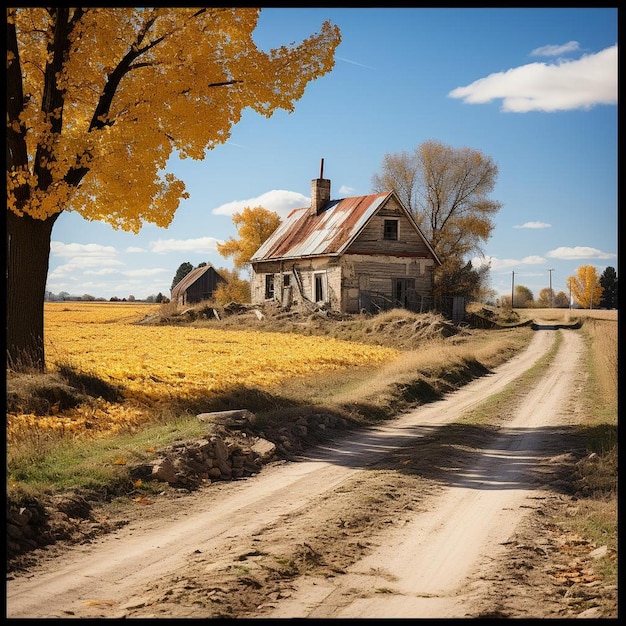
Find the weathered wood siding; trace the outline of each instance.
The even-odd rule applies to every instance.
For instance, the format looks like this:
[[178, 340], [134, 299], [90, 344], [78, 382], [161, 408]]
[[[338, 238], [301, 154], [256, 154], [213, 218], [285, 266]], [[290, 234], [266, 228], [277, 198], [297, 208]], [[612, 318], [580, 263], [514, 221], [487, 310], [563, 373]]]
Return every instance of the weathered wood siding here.
[[[432, 274], [435, 263], [433, 259], [365, 254], [367, 255], [345, 255], [341, 258], [331, 257], [301, 260], [290, 264], [282, 264], [278, 261], [258, 263], [252, 278], [252, 304], [260, 304], [266, 302], [265, 293], [265, 277], [268, 273], [274, 276], [274, 300], [284, 305], [305, 305], [304, 299], [312, 304], [315, 299], [315, 277], [319, 276], [324, 285], [324, 302], [328, 304], [335, 310], [352, 313], [359, 312], [360, 295], [362, 291], [371, 291], [380, 293], [390, 298], [393, 294], [393, 280], [400, 278], [414, 279], [416, 292], [424, 296], [432, 296]], [[302, 293], [294, 274], [294, 264], [302, 287]], [[287, 290], [284, 286], [284, 275], [289, 276]]]
[[[409, 256], [429, 258], [432, 256], [423, 239], [399, 205], [392, 198], [379, 209], [349, 247], [346, 254], [377, 254], [403, 256]], [[398, 219], [398, 240], [384, 239], [384, 219]]]
[[359, 294], [364, 291], [378, 292], [389, 298], [393, 296], [393, 280], [400, 278], [415, 279], [415, 291], [422, 296], [432, 296], [433, 272], [435, 264], [434, 259], [401, 258], [385, 255], [345, 255], [342, 260], [343, 292], [342, 311], [347, 312], [359, 312]]
[[[340, 310], [341, 304], [341, 265], [338, 257], [321, 257], [291, 261], [271, 261], [254, 264], [254, 269], [251, 286], [251, 300], [253, 304], [259, 304], [267, 302], [266, 293], [266, 276], [271, 273], [274, 277], [274, 295], [272, 299], [284, 305], [304, 306], [316, 303], [316, 277], [321, 281], [323, 293], [323, 299], [317, 302], [327, 304], [335, 310]], [[287, 278], [288, 285], [284, 286]]]
[[210, 299], [219, 283], [224, 282], [224, 279], [211, 268], [204, 273], [194, 282], [185, 289], [178, 297], [179, 304], [186, 305], [199, 302]]
[[[316, 284], [323, 292], [323, 302], [342, 312], [359, 312], [362, 292], [375, 292], [390, 299], [394, 298], [394, 284], [398, 284], [398, 279], [407, 279], [417, 296], [432, 297], [433, 270], [437, 262], [423, 238], [403, 209], [392, 196], [369, 220], [363, 229], [341, 256], [312, 257], [294, 260], [261, 261], [253, 264], [251, 292], [253, 305], [266, 302], [266, 276], [271, 273], [274, 277], [274, 299], [284, 305], [305, 305], [321, 301], [316, 298]], [[385, 220], [397, 221], [397, 238], [385, 238]], [[284, 284], [284, 275], [290, 275], [288, 286]]]

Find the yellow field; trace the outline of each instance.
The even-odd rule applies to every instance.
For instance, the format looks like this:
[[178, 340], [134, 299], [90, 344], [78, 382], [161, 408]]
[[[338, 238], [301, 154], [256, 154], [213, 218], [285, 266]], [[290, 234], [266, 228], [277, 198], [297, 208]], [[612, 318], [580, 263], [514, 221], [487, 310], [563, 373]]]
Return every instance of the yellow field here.
[[67, 430], [115, 431], [144, 422], [158, 410], [181, 400], [196, 400], [238, 385], [268, 387], [290, 377], [360, 365], [381, 363], [396, 357], [397, 351], [387, 348], [312, 336], [192, 327], [137, 325], [137, 321], [159, 311], [159, 304], [127, 303], [62, 302], [45, 304], [45, 337], [47, 368], [52, 371], [58, 364], [70, 365], [79, 372], [94, 375], [124, 389], [124, 402], [110, 403], [101, 399], [92, 406], [84, 406], [49, 417], [30, 415], [8, 415], [8, 431], [13, 437], [24, 428], [33, 427]]

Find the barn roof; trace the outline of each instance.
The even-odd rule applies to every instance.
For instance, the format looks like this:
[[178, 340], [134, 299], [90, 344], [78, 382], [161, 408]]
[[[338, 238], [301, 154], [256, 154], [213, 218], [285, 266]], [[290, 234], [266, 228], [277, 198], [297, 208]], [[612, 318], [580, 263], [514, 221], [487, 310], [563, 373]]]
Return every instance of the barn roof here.
[[[330, 201], [318, 215], [312, 212], [309, 207], [294, 209], [281, 224], [260, 247], [251, 258], [251, 262], [286, 259], [324, 255], [342, 255], [376, 212], [390, 197], [394, 196], [393, 191]], [[439, 260], [411, 216], [398, 201], [422, 238], [435, 259]]]
[[211, 270], [215, 271], [214, 267], [208, 262], [206, 265], [193, 269], [178, 282], [171, 291], [171, 299], [176, 300], [180, 294], [184, 292], [202, 276], [208, 271]]

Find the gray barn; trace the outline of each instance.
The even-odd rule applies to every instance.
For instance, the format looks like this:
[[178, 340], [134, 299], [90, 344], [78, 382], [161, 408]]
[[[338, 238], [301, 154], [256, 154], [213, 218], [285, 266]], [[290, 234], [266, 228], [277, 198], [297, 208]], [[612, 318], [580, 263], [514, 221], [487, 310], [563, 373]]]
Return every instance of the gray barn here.
[[171, 292], [171, 301], [178, 305], [183, 306], [199, 302], [210, 299], [218, 285], [225, 280], [214, 268], [210, 263], [209, 264], [195, 268], [180, 280], [174, 287]]

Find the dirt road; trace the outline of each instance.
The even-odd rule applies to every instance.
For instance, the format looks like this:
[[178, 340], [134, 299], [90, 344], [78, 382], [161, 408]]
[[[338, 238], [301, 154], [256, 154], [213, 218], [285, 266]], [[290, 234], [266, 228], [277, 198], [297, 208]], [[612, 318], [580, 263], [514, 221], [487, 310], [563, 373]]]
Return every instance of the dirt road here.
[[[237, 482], [212, 485], [197, 492], [144, 507], [125, 528], [87, 544], [72, 548], [7, 581], [7, 618], [94, 617], [461, 617], [474, 616], [489, 594], [489, 573], [519, 523], [547, 493], [539, 469], [556, 451], [559, 429], [574, 420], [571, 401], [578, 380], [582, 340], [578, 331], [537, 330], [528, 349], [486, 377], [477, 380], [441, 400], [404, 414], [390, 423], [313, 450], [300, 460], [267, 466], [259, 475]], [[517, 410], [487, 431], [469, 428], [451, 445], [443, 448], [437, 431], [520, 376], [552, 346], [558, 332], [564, 338], [556, 359], [538, 385], [522, 399]]]

